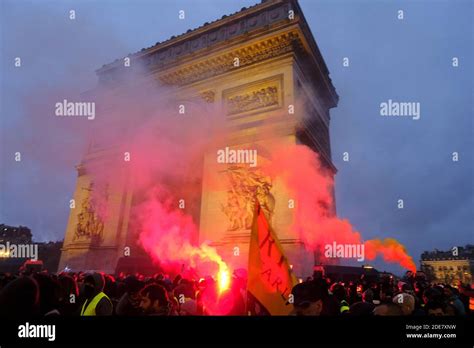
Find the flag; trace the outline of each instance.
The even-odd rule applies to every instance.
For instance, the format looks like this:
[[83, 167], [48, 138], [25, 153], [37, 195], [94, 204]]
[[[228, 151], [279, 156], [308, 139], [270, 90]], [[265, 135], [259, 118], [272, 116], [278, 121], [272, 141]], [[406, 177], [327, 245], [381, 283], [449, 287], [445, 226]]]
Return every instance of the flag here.
[[256, 200], [254, 217], [252, 227], [249, 252], [249, 266], [247, 291], [250, 299], [254, 299], [253, 303], [257, 303], [260, 309], [259, 313], [266, 312], [272, 315], [288, 315], [294, 307], [290, 304], [287, 305], [288, 298], [294, 285], [296, 285], [296, 279], [291, 270], [282, 248], [277, 238], [257, 200]]

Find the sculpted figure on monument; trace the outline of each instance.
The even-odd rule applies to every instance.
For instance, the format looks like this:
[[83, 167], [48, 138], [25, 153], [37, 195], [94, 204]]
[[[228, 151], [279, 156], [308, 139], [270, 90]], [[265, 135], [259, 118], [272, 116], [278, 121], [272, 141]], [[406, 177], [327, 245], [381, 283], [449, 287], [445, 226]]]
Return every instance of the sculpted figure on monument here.
[[[81, 206], [81, 210], [78, 216], [78, 220], [74, 237], [74, 239], [82, 239], [87, 240], [91, 239], [96, 240], [101, 240], [104, 228], [104, 224], [101, 218], [96, 214], [95, 210], [95, 206], [91, 198], [89, 193], [82, 202]], [[87, 191], [91, 192], [93, 187], [91, 183]]]
[[255, 199], [257, 199], [269, 220], [272, 218], [275, 205], [275, 200], [270, 191], [272, 187], [271, 179], [262, 175], [258, 170], [250, 170], [249, 168], [241, 166], [232, 166], [227, 169], [227, 172], [230, 188], [227, 192], [227, 200], [226, 205], [222, 205], [222, 210], [227, 216], [229, 220], [228, 231], [247, 230], [251, 228], [255, 203]]

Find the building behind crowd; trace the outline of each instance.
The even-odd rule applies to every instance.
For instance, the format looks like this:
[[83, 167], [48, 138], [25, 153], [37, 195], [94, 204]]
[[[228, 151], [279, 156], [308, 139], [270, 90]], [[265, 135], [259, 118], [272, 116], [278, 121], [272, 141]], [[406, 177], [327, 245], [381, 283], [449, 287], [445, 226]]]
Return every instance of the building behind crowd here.
[[0, 244], [5, 244], [7, 241], [14, 244], [28, 244], [32, 242], [32, 235], [31, 231], [28, 227], [22, 226], [11, 226], [4, 224], [0, 224]]
[[32, 234], [30, 229], [24, 226], [11, 226], [4, 224], [0, 224], [0, 245], [5, 246], [0, 251], [0, 272], [14, 272], [18, 271], [19, 267], [27, 260], [23, 258], [14, 258], [10, 257], [8, 252], [4, 250], [8, 243], [17, 245], [28, 244], [32, 244]]
[[38, 259], [41, 260], [42, 268], [54, 272], [57, 270], [63, 241], [38, 242], [33, 242], [33, 236], [31, 231], [28, 227], [22, 226], [11, 226], [4, 224], [0, 224], [0, 245], [4, 246], [0, 250], [0, 273], [5, 272], [16, 273], [29, 259], [25, 257], [11, 257], [8, 252], [5, 251], [9, 245], [38, 245]]
[[455, 247], [447, 251], [440, 251], [436, 249], [430, 252], [426, 250], [421, 256], [421, 270], [427, 275], [428, 279], [434, 282], [442, 282], [450, 284], [460, 281], [466, 284], [472, 283], [473, 279], [472, 277], [474, 270], [474, 245], [469, 245], [469, 244], [464, 247]]

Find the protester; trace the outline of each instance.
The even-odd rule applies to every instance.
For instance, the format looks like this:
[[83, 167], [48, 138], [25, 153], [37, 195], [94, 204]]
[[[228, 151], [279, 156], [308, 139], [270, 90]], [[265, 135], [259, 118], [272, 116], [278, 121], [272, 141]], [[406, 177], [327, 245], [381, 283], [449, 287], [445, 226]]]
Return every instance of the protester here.
[[120, 299], [117, 304], [115, 313], [120, 316], [133, 316], [141, 314], [140, 303], [141, 298], [140, 295], [140, 291], [143, 285], [134, 275], [132, 275], [125, 278], [123, 282], [125, 287], [125, 292]]
[[79, 290], [75, 278], [69, 275], [65, 274], [59, 274], [58, 281], [60, 286], [59, 305], [59, 311], [61, 315], [73, 315], [78, 312], [79, 300]]
[[140, 307], [146, 315], [165, 316], [170, 314], [170, 305], [167, 292], [163, 286], [156, 284], [150, 284], [145, 287], [141, 292], [141, 298]]
[[467, 313], [471, 312], [470, 313], [472, 316], [474, 313], [474, 283], [469, 287], [464, 285], [459, 282], [458, 283], [458, 287], [460, 294], [464, 297], [465, 301], [464, 301], [466, 312]]
[[107, 295], [103, 292], [105, 284], [104, 276], [100, 273], [93, 273], [88, 275], [84, 279], [84, 293], [85, 301], [82, 306], [81, 312], [80, 316], [103, 316], [112, 315], [113, 310], [113, 306], [111, 301]]
[[61, 314], [59, 310], [60, 306], [60, 296], [61, 288], [59, 283], [57, 279], [53, 277], [46, 274], [37, 273], [32, 276], [38, 282], [39, 288], [40, 316], [58, 316]]
[[362, 301], [356, 302], [351, 305], [349, 310], [349, 314], [359, 316], [368, 316], [373, 314], [373, 311], [376, 306], [373, 302], [373, 299], [374, 295], [372, 290], [370, 289], [369, 289], [362, 293]]
[[295, 286], [292, 291], [293, 299], [293, 305], [294, 309], [291, 315], [304, 316], [317, 316], [321, 315], [323, 308], [324, 289], [317, 283], [312, 281], [306, 281]]
[[331, 286], [330, 291], [334, 296], [337, 300], [339, 304], [339, 310], [341, 314], [345, 313], [349, 311], [349, 304], [346, 299], [346, 293], [345, 289], [343, 285], [338, 283], [335, 283]]
[[460, 299], [459, 298], [459, 293], [456, 289], [449, 285], [446, 285], [443, 290], [444, 294], [447, 299], [447, 303], [453, 307], [455, 311], [455, 315], [465, 315], [466, 313], [464, 305]]
[[405, 293], [401, 293], [396, 295], [393, 299], [393, 303], [399, 306], [401, 310], [403, 315], [407, 316], [412, 314], [415, 308], [415, 300], [413, 296], [409, 294]]

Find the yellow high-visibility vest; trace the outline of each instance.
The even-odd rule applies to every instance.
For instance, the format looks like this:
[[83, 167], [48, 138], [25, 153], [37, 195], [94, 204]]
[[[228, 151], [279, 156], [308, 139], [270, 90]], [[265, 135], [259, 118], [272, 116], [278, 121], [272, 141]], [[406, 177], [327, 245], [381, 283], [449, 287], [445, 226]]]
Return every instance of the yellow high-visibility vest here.
[[96, 314], [96, 307], [100, 300], [105, 297], [106, 298], [110, 301], [110, 300], [106, 294], [102, 292], [98, 294], [89, 302], [86, 300], [82, 307], [81, 314], [81, 316], [95, 316]]
[[350, 308], [347, 302], [348, 301], [342, 300], [340, 304], [340, 313], [345, 313], [343, 312], [349, 311]]

